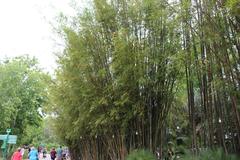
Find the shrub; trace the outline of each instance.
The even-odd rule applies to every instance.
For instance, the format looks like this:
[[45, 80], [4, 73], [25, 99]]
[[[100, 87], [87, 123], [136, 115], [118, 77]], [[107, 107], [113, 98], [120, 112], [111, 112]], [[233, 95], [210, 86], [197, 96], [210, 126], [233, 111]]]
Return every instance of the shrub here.
[[155, 156], [150, 152], [145, 150], [136, 150], [132, 152], [131, 152], [128, 156], [126, 160], [156, 160]]
[[220, 149], [216, 149], [218, 150], [210, 150], [202, 151], [199, 155], [195, 156], [190, 154], [188, 154], [185, 156], [184, 156], [182, 160], [239, 160], [239, 158], [237, 156], [233, 155], [227, 155]]

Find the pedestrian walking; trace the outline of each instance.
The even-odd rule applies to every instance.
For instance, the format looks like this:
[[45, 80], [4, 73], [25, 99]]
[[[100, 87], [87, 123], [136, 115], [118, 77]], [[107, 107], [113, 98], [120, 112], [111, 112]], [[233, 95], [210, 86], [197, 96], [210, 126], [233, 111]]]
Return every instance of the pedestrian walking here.
[[43, 148], [43, 159], [45, 159], [47, 155], [47, 149], [45, 148]]
[[39, 159], [38, 156], [38, 151], [33, 147], [32, 147], [30, 152], [29, 153], [29, 160], [38, 160]]
[[22, 160], [21, 149], [22, 148], [18, 148], [16, 152], [14, 152], [11, 158], [11, 160]]
[[57, 152], [56, 153], [55, 148], [53, 148], [50, 153], [51, 160], [55, 160]]
[[57, 160], [62, 160], [62, 152], [63, 154], [62, 146], [60, 146], [57, 150]]
[[25, 150], [24, 146], [23, 146], [20, 151], [20, 152], [22, 156], [23, 157]]

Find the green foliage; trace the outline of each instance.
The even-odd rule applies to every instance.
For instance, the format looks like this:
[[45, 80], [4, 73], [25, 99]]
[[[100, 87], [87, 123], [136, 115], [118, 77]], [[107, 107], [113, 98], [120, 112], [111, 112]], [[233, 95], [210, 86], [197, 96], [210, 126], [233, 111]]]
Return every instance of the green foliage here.
[[152, 153], [146, 150], [136, 150], [132, 152], [127, 156], [126, 160], [156, 160], [156, 159]]
[[227, 9], [228, 7], [233, 15], [239, 16], [240, 12], [240, 2], [237, 0], [228, 0], [225, 2]]
[[234, 155], [227, 155], [220, 149], [216, 149], [218, 150], [209, 150], [203, 151], [198, 155], [197, 156], [195, 155], [188, 154], [183, 157], [182, 160], [237, 160], [240, 158]]
[[21, 143], [24, 144], [31, 144], [35, 146], [38, 146], [41, 141], [43, 138], [42, 139], [43, 133], [42, 126], [39, 126], [35, 127], [37, 126], [28, 125], [24, 130], [23, 136], [24, 135], [22, 139], [21, 138]]
[[[179, 42], [179, 36], [173, 33], [175, 29], [174, 27], [175, 19], [168, 20], [167, 17], [171, 14], [162, 10], [158, 10], [162, 3], [155, 1], [149, 2], [145, 1], [140, 3], [129, 3], [129, 11], [125, 1], [111, 2], [102, 0], [100, 1], [95, 1], [94, 12], [86, 12], [79, 17], [81, 28], [63, 27], [64, 35], [66, 42], [66, 47], [63, 55], [59, 57], [59, 68], [57, 75], [56, 83], [52, 85], [52, 101], [55, 103], [52, 111], [56, 111], [58, 116], [56, 120], [57, 123], [61, 122], [59, 128], [63, 125], [65, 129], [63, 133], [59, 132], [61, 139], [74, 139], [79, 137], [79, 135], [103, 135], [107, 133], [111, 134], [114, 130], [107, 128], [120, 128], [119, 132], [123, 133], [130, 128], [129, 123], [136, 118], [143, 118], [146, 114], [150, 98], [156, 99], [156, 107], [159, 112], [163, 112], [157, 120], [164, 119], [164, 112], [167, 112], [173, 98], [173, 90], [176, 89], [172, 86], [179, 71], [177, 65], [178, 63], [176, 57], [178, 52]], [[142, 20], [147, 22], [144, 26], [144, 30], [138, 29], [134, 31], [136, 27], [141, 25], [142, 21], [135, 20], [135, 17], [139, 17], [138, 13], [133, 10], [138, 9], [146, 8], [142, 14]], [[172, 27], [166, 30], [157, 24], [163, 23]], [[126, 15], [133, 19], [127, 21]], [[146, 34], [146, 37], [140, 37], [140, 34]], [[156, 39], [160, 42], [155, 44]], [[160, 39], [166, 37], [165, 41]], [[155, 39], [152, 37], [158, 35]], [[165, 82], [170, 85], [164, 85]], [[151, 34], [147, 35], [150, 30]], [[154, 21], [154, 26], [151, 25]], [[162, 94], [162, 97], [157, 97]], [[168, 34], [172, 36], [167, 37]]]
[[[186, 145], [190, 147], [214, 146], [216, 136], [218, 147], [226, 143], [221, 137], [225, 137], [225, 133], [229, 133], [229, 128], [232, 135], [240, 130], [237, 120], [238, 111], [233, 109], [239, 102], [239, 87], [238, 74], [239, 48], [235, 48], [238, 41], [238, 17], [233, 17], [228, 9], [214, 1], [194, 2], [186, 0], [180, 1], [138, 0], [94, 0], [94, 5], [91, 10], [87, 10], [78, 16], [73, 24], [62, 24], [61, 32], [66, 44], [64, 52], [59, 56], [55, 82], [51, 84], [51, 109], [55, 116], [55, 125], [58, 136], [74, 150], [82, 152], [75, 156], [84, 159], [89, 159], [89, 154], [100, 159], [123, 159], [129, 151], [138, 148], [148, 148], [152, 150], [165, 145], [165, 150], [168, 141], [174, 142], [177, 137], [190, 137]], [[228, 6], [233, 11], [237, 2], [233, 0], [227, 2]], [[226, 120], [223, 127], [217, 123], [218, 119]], [[236, 150], [237, 146], [230, 149]], [[215, 135], [217, 131], [220, 135]]]
[[47, 83], [50, 78], [38, 68], [36, 59], [33, 59], [26, 56], [9, 59], [6, 59], [0, 62], [0, 108], [1, 112], [0, 117], [0, 132], [5, 133], [5, 128], [12, 128], [12, 134], [15, 134], [19, 136], [20, 143], [22, 139], [24, 142], [32, 140], [26, 140], [25, 133], [37, 131], [39, 126], [41, 126], [41, 121], [43, 112], [41, 110], [48, 100], [47, 95]]
[[22, 139], [21, 140], [21, 144], [30, 144], [36, 146], [45, 146], [48, 148], [56, 147], [59, 145], [60, 141], [56, 136], [55, 132], [54, 131], [54, 126], [53, 122], [54, 120], [50, 117], [44, 117], [39, 126], [35, 126], [29, 125], [25, 128], [23, 135], [24, 135]]

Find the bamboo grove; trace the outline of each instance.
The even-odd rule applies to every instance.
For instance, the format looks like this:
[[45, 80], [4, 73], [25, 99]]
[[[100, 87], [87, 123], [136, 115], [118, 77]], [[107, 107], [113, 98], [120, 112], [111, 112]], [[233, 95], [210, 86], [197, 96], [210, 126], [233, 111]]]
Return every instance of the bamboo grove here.
[[[240, 119], [239, 115], [240, 81], [240, 18], [239, 10], [240, 5], [238, 1], [206, 0], [183, 0], [177, 1], [155, 0], [95, 0], [91, 8], [79, 15], [72, 24], [62, 24], [62, 34], [66, 44], [65, 50], [59, 57], [59, 67], [56, 73], [56, 80], [51, 89], [54, 111], [57, 116], [56, 121], [57, 132], [63, 141], [69, 146], [73, 159], [104, 160], [123, 160], [130, 151], [137, 148], [146, 148], [154, 152], [158, 150], [161, 156], [164, 155], [164, 148], [168, 142], [168, 131], [171, 127], [167, 120], [169, 114], [180, 105], [177, 101], [178, 96], [186, 95], [185, 104], [180, 107], [186, 110], [188, 124], [186, 133], [192, 142], [186, 147], [197, 153], [202, 148], [211, 148], [222, 147], [226, 153], [238, 152], [240, 148]], [[186, 89], [179, 95], [180, 88]]]

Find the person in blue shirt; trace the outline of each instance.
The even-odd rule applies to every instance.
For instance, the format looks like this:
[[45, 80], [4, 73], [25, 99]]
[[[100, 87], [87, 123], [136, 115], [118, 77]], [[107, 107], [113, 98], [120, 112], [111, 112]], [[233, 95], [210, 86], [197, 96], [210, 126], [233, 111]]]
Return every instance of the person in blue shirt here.
[[38, 160], [38, 152], [33, 146], [31, 149], [31, 152], [30, 150], [28, 157], [29, 155], [29, 160]]
[[60, 146], [57, 150], [57, 160], [62, 160], [62, 155], [63, 149], [62, 151], [62, 146]]

